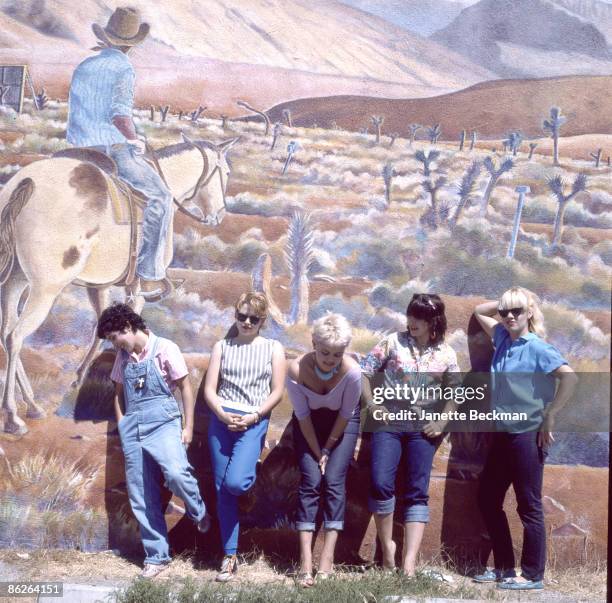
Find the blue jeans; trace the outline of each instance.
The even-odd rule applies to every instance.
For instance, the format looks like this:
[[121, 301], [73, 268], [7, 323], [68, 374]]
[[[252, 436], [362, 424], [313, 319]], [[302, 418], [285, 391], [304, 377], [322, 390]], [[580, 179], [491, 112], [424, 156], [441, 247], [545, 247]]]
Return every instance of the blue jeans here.
[[428, 491], [433, 458], [439, 439], [426, 437], [422, 432], [400, 432], [378, 431], [372, 433], [371, 448], [371, 481], [368, 505], [371, 512], [379, 514], [393, 513], [395, 506], [395, 486], [397, 471], [402, 455], [405, 454], [404, 518], [404, 522], [429, 522]]
[[[344, 526], [344, 519], [346, 503], [346, 478], [349, 465], [354, 453], [359, 432], [359, 414], [356, 414], [348, 423], [343, 434], [331, 451], [323, 477], [318, 463], [303, 435], [297, 418], [293, 415], [293, 429], [294, 445], [301, 473], [301, 480], [299, 490], [299, 500], [296, 518], [296, 529], [300, 531], [314, 531], [320, 504], [323, 498], [323, 529], [343, 530]], [[311, 418], [320, 447], [324, 446], [339, 412], [326, 409], [311, 410]]]
[[182, 425], [179, 407], [154, 363], [156, 344], [146, 360], [136, 363], [127, 363], [124, 372], [124, 397], [127, 411], [117, 425], [125, 458], [126, 483], [131, 507], [140, 527], [141, 536], [146, 555], [145, 563], [158, 564], [164, 563], [170, 560], [166, 524], [162, 507], [160, 483], [162, 476], [171, 492], [184, 501], [187, 516], [197, 522], [205, 516], [206, 509], [181, 440]]
[[503, 509], [503, 503], [508, 489], [512, 484], [516, 496], [518, 513], [524, 528], [521, 560], [522, 576], [530, 580], [539, 581], [543, 579], [546, 559], [546, 535], [542, 503], [542, 490], [544, 463], [547, 452], [537, 445], [537, 432], [532, 431], [523, 433], [495, 433], [480, 479], [478, 497], [479, 507], [491, 539], [493, 551], [495, 568], [501, 570], [513, 570], [515, 566], [514, 551], [507, 516]]
[[120, 177], [145, 195], [148, 201], [144, 211], [140, 246], [137, 262], [136, 274], [146, 280], [162, 280], [165, 276], [165, 264], [164, 260], [168, 233], [173, 213], [172, 202], [172, 195], [156, 171], [144, 160], [143, 156], [137, 153], [133, 145], [116, 145], [109, 150], [109, 154], [117, 164]]
[[[208, 439], [215, 480], [215, 486], [217, 494], [217, 511], [223, 548], [226, 555], [236, 554], [238, 545], [239, 522], [238, 513], [238, 498], [251, 488], [256, 478], [256, 465], [264, 445], [269, 419], [265, 418], [241, 432], [232, 432], [212, 412], [208, 430]], [[228, 411], [237, 414], [246, 414], [233, 410]]]

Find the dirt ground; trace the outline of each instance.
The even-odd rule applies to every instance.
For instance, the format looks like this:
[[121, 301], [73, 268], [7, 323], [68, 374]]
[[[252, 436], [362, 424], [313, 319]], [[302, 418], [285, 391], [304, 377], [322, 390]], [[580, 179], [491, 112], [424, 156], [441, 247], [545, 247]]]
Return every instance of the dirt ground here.
[[[0, 549], [0, 569], [5, 573], [10, 572], [10, 577], [34, 581], [60, 581], [64, 582], [124, 586], [139, 575], [141, 567], [138, 561], [117, 556], [111, 551], [94, 553], [60, 550], [39, 550], [33, 551]], [[538, 596], [538, 601], [606, 601], [606, 567], [580, 567], [561, 571], [547, 570], [545, 592]], [[238, 584], [282, 583], [290, 587], [294, 584], [295, 568], [276, 564], [275, 560], [254, 554], [250, 558], [242, 558], [236, 580]], [[213, 580], [217, 567], [204, 562], [195, 555], [184, 554], [174, 558], [170, 568], [156, 580], [175, 581], [190, 578], [199, 583]], [[433, 564], [426, 567], [444, 575], [451, 585], [458, 590], [463, 586], [474, 586], [470, 578], [459, 574], [448, 568]], [[525, 594], [500, 595], [491, 585], [479, 585], [483, 599], [510, 600], [524, 600]], [[337, 573], [341, 578], [356, 579], [365, 572], [365, 567], [336, 567]]]

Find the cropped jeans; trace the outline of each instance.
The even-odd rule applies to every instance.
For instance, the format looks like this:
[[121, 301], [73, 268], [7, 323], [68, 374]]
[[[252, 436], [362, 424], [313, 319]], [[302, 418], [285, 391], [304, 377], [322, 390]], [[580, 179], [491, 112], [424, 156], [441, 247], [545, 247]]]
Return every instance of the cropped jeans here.
[[[322, 506], [323, 528], [329, 530], [342, 530], [344, 526], [344, 519], [346, 504], [346, 479], [349, 465], [354, 453], [359, 432], [359, 415], [357, 412], [348, 423], [343, 434], [331, 451], [325, 470], [322, 476], [318, 462], [303, 435], [297, 417], [293, 416], [293, 425], [294, 445], [301, 474], [298, 508], [296, 518], [296, 527], [298, 531], [314, 531], [320, 506]], [[338, 411], [323, 408], [311, 410], [311, 418], [320, 447], [324, 446], [338, 415]]]
[[431, 469], [436, 448], [440, 438], [429, 438], [421, 432], [402, 432], [378, 431], [372, 433], [371, 448], [371, 481], [368, 505], [371, 512], [379, 514], [386, 514], [394, 512], [396, 500], [395, 491], [396, 475], [403, 454], [405, 457], [405, 481], [403, 497], [404, 507], [404, 522], [429, 522], [428, 493]]

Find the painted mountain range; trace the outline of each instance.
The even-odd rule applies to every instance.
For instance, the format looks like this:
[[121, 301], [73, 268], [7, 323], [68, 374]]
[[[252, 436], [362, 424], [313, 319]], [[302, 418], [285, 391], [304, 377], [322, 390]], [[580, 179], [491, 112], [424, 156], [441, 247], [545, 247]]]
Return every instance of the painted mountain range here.
[[[184, 0], [153, 4], [142, 0], [131, 1], [151, 26], [150, 38], [131, 55], [137, 68], [150, 70], [159, 87], [168, 88], [161, 73], [169, 70], [168, 79], [183, 78], [180, 84], [185, 94], [200, 85], [207, 104], [214, 104], [218, 86], [232, 87], [232, 82], [241, 81], [242, 89], [235, 95], [245, 97], [249, 92], [268, 104], [311, 94], [316, 88], [322, 93], [364, 93], [393, 96], [425, 96], [451, 90], [494, 77], [491, 72], [473, 63], [463, 55], [376, 17], [333, 0], [226, 0], [218, 2], [196, 2]], [[70, 0], [3, 0], [0, 4], [2, 23], [0, 29], [0, 60], [24, 61], [30, 64], [41, 83], [51, 87], [57, 80], [65, 81], [69, 75], [63, 73], [61, 65], [69, 66], [68, 73], [86, 55], [95, 42], [91, 27], [92, 22], [105, 23], [119, 0], [83, 0], [76, 4]]]
[[612, 18], [612, 6], [598, 0], [483, 0], [464, 9], [450, 24], [433, 34], [431, 38], [462, 54], [502, 77], [541, 77], [567, 75], [612, 74], [612, 53], [609, 48], [609, 35]]

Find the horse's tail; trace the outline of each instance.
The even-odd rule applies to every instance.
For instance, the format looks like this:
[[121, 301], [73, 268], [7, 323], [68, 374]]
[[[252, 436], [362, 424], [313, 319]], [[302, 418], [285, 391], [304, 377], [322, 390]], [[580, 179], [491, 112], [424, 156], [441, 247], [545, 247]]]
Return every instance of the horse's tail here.
[[14, 230], [15, 222], [19, 214], [32, 195], [34, 190], [34, 181], [30, 178], [23, 178], [12, 192], [8, 202], [1, 212], [0, 219], [0, 285], [4, 284], [10, 275], [14, 264], [15, 256], [15, 245]]

